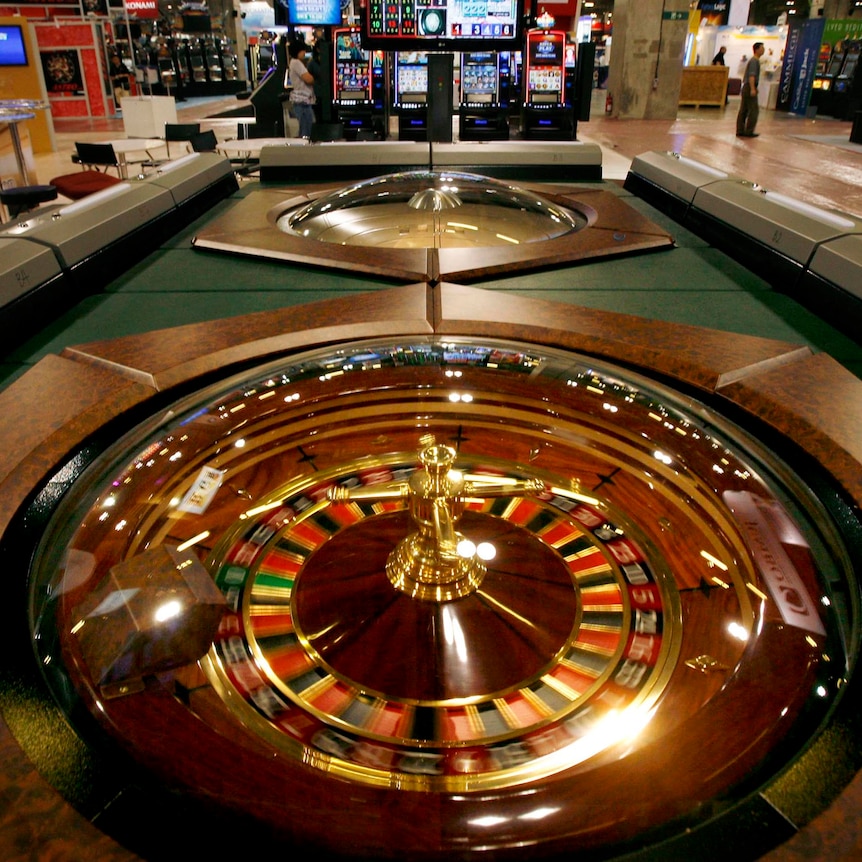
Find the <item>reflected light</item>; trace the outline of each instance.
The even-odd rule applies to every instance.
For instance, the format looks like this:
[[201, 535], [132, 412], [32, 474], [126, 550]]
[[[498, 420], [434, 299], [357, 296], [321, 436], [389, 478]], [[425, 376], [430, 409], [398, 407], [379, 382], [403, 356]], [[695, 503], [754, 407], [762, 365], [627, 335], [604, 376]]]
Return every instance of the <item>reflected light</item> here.
[[544, 807], [540, 807], [519, 816], [519, 819], [526, 820], [540, 820], [550, 816], [556, 813], [560, 810], [558, 807], [552, 807], [546, 806]]
[[723, 571], [728, 571], [728, 566], [707, 551], [702, 550], [699, 555], [705, 559], [710, 567], [715, 567], [719, 568]]
[[548, 756], [549, 761], [559, 761], [561, 766], [568, 766], [576, 762], [582, 762], [617, 743], [633, 741], [649, 723], [653, 716], [653, 711], [633, 708], [621, 711], [612, 710], [596, 721], [587, 733], [571, 745], [563, 748]]
[[496, 815], [490, 815], [475, 819], [470, 821], [471, 825], [485, 827], [491, 827], [499, 825], [506, 822], [507, 818]]
[[494, 545], [488, 542], [481, 542], [476, 548], [476, 552], [480, 559], [487, 562], [495, 558], [496, 554], [496, 549]]
[[443, 609], [442, 613], [444, 638], [447, 644], [454, 646], [457, 657], [461, 662], [466, 663], [468, 659], [467, 655], [466, 640], [462, 629], [458, 620], [453, 616], [451, 607], [447, 605]]
[[736, 622], [732, 622], [727, 625], [727, 630], [730, 635], [739, 641], [746, 642], [749, 638], [748, 631], [740, 624]]
[[456, 545], [456, 551], [459, 556], [466, 559], [472, 558], [476, 552], [476, 546], [470, 539], [463, 539]]
[[194, 536], [177, 546], [177, 551], [183, 551], [206, 538], [210, 535], [210, 531], [206, 530]]
[[171, 600], [159, 606], [156, 610], [154, 616], [156, 622], [163, 622], [179, 616], [182, 611], [182, 605], [180, 601], [176, 600]]
[[241, 520], [244, 520], [273, 509], [277, 508], [282, 505], [283, 500], [277, 500], [267, 504], [263, 504], [248, 510], [239, 516]]

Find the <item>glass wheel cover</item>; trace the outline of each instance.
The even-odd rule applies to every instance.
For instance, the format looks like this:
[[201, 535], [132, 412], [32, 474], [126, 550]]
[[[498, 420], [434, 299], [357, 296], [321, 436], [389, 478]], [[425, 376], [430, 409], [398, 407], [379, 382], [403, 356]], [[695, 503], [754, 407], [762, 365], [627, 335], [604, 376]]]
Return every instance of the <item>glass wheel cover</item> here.
[[499, 181], [467, 173], [428, 171], [415, 171], [391, 174], [360, 182], [328, 194], [278, 218], [278, 228], [287, 233], [336, 244], [399, 248], [445, 248], [505, 246], [544, 241], [574, 232], [588, 225], [586, 216], [558, 205], [533, 192]]
[[[31, 594], [34, 643], [59, 700], [70, 687], [108, 733], [122, 739], [134, 733], [135, 698], [147, 698], [153, 678], [177, 693], [175, 708], [208, 723], [227, 745], [246, 746], [249, 732], [287, 771], [307, 769], [375, 791], [512, 794], [550, 778], [576, 795], [582, 783], [598, 801], [604, 776], [707, 725], [739, 691], [758, 694], [746, 713], [745, 732], [759, 743], [741, 747], [738, 728], [727, 727], [686, 773], [687, 786], [648, 793], [696, 808], [705, 792], [729, 794], [801, 726], [815, 728], [840, 692], [853, 650], [843, 593], [849, 570], [844, 550], [821, 506], [797, 477], [746, 434], [706, 408], [637, 375], [549, 349], [494, 341], [413, 339], [409, 343], [363, 342], [290, 358], [203, 390], [131, 432], [90, 466], [58, 509], [35, 558]], [[516, 482], [532, 476], [544, 483], [541, 495], [469, 499], [461, 523], [465, 535], [500, 544], [482, 587], [465, 598], [435, 604], [397, 595], [381, 575], [382, 561], [408, 525], [402, 500], [335, 503], [326, 497], [332, 486], [372, 489], [414, 474], [422, 438], [428, 434], [457, 451], [457, 466], [467, 475]], [[639, 792], [634, 772], [628, 788], [613, 791], [617, 802]], [[439, 634], [430, 640], [406, 636], [433, 624]], [[196, 615], [183, 607], [161, 610], [192, 595]], [[759, 675], [780, 663], [782, 669], [761, 688]], [[189, 780], [178, 761], [174, 780]]]

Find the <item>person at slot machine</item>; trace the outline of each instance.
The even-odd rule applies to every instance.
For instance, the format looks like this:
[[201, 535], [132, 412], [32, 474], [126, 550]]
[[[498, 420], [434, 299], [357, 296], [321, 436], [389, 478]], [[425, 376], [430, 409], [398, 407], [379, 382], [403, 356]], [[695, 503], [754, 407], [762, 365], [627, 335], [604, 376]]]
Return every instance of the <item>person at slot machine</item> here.
[[287, 47], [290, 59], [288, 67], [288, 85], [291, 89], [289, 99], [299, 124], [299, 137], [308, 139], [311, 135], [311, 130], [315, 119], [314, 106], [316, 98], [313, 86], [315, 79], [305, 64], [305, 58], [309, 47], [303, 42], [293, 42]]

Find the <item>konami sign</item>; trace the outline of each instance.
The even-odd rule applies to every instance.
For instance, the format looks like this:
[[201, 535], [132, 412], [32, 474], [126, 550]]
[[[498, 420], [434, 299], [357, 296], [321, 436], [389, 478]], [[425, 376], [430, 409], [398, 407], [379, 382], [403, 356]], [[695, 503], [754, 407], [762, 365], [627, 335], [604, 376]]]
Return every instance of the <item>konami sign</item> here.
[[128, 15], [140, 18], [159, 18], [158, 0], [124, 0], [125, 9]]

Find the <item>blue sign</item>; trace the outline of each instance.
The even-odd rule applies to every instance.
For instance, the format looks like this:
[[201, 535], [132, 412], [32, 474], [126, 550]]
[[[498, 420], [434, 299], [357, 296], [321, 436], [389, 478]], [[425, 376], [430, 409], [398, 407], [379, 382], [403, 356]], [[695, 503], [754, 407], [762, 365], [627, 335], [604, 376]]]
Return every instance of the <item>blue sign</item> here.
[[816, 71], [826, 19], [816, 18], [800, 21], [793, 21], [790, 25], [786, 42], [784, 60], [781, 71], [779, 91], [776, 108], [805, 116], [810, 101], [814, 76]]

